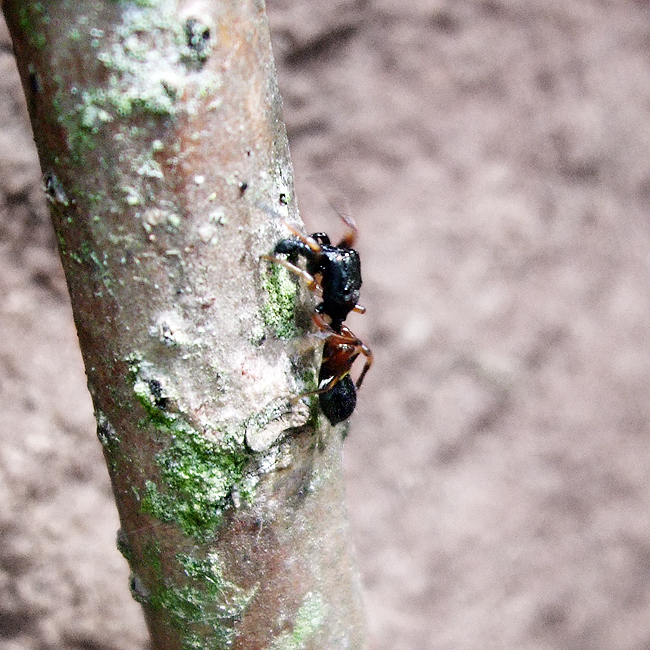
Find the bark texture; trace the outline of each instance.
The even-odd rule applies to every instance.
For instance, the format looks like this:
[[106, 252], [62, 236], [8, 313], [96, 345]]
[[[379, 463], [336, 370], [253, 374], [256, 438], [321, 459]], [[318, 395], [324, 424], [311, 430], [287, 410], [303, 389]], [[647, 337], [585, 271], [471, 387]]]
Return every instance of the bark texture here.
[[286, 398], [315, 386], [318, 359], [311, 348], [295, 344], [309, 325], [310, 298], [282, 268], [259, 261], [286, 232], [281, 220], [297, 223], [293, 182], [263, 3], [255, 0], [5, 1], [3, 7], [12, 35], [71, 298], [98, 427], [122, 523], [117, 544], [131, 566], [131, 592], [143, 606], [155, 648], [363, 648], [364, 640], [359, 592], [349, 553], [341, 468], [342, 428], [330, 429], [314, 401], [292, 405]]

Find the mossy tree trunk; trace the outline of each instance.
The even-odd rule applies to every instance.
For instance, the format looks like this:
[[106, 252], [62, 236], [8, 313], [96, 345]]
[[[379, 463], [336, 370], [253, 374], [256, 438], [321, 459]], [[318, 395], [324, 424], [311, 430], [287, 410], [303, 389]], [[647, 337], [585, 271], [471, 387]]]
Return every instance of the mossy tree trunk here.
[[3, 9], [12, 34], [72, 303], [98, 426], [121, 519], [119, 547], [131, 565], [131, 593], [142, 603], [155, 648], [336, 649], [365, 647], [359, 593], [349, 555], [341, 467], [342, 430], [329, 428], [314, 401], [293, 405], [286, 399], [316, 385], [317, 356], [296, 343], [309, 327], [310, 296], [282, 268], [259, 260], [286, 231], [281, 220], [298, 223], [290, 162], [271, 55], [267, 21], [262, 0], [4, 0]]

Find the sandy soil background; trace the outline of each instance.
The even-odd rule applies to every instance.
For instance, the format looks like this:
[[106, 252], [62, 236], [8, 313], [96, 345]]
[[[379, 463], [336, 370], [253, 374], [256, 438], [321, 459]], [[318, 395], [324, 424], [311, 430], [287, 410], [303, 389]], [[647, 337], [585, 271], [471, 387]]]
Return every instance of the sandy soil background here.
[[[302, 214], [310, 230], [341, 231], [323, 196], [344, 195], [360, 226], [366, 315], [351, 317], [351, 326], [371, 344], [377, 361], [361, 393], [346, 456], [351, 516], [376, 650], [648, 650], [650, 646], [650, 124], [650, 4], [644, 1], [602, 0], [268, 0]], [[0, 606], [1, 650], [131, 650], [146, 647], [146, 634], [138, 606], [129, 596], [126, 564], [115, 548], [117, 519], [94, 425], [69, 305], [40, 186], [40, 176], [6, 27], [0, 26]]]

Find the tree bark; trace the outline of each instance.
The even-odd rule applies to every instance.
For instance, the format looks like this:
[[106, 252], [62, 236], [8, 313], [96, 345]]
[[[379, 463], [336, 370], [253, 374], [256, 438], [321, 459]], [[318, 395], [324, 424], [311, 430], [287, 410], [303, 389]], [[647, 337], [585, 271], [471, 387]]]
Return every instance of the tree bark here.
[[286, 232], [282, 219], [298, 225], [291, 167], [262, 0], [5, 0], [2, 6], [11, 31], [70, 293], [98, 427], [121, 519], [118, 545], [131, 567], [131, 593], [143, 606], [155, 648], [336, 649], [365, 647], [359, 590], [350, 558], [341, 465], [343, 427], [330, 428], [314, 399], [292, 405], [287, 398], [315, 387], [318, 357], [299, 341], [309, 328], [312, 298], [283, 268], [260, 260]]

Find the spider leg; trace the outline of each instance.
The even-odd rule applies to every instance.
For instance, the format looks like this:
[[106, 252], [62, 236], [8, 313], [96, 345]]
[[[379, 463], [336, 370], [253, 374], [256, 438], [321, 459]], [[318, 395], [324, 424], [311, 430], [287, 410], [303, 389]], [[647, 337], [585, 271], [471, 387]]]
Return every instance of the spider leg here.
[[338, 243], [337, 247], [350, 249], [354, 248], [358, 234], [358, 229], [354, 220], [351, 216], [337, 211], [339, 216], [347, 226], [347, 230], [340, 242]]
[[[351, 332], [341, 333], [336, 332], [327, 321], [321, 313], [315, 313], [312, 317], [313, 321], [320, 331], [325, 343], [324, 358], [339, 350], [341, 346], [349, 345]], [[295, 403], [305, 397], [315, 395], [320, 395], [329, 391], [340, 381], [349, 374], [349, 364], [345, 363], [346, 359], [340, 367], [340, 372], [335, 372], [329, 377], [319, 383], [319, 387], [315, 390], [306, 392], [290, 399], [290, 403]], [[349, 357], [355, 357], [358, 353], [353, 349]]]
[[342, 325], [340, 334], [342, 342], [344, 342], [348, 345], [353, 347], [354, 352], [350, 356], [351, 360], [350, 367], [357, 358], [359, 354], [362, 354], [366, 359], [363, 369], [355, 385], [357, 389], [360, 387], [366, 374], [372, 365], [373, 359], [373, 354], [369, 347], [364, 343], [346, 326]]
[[359, 377], [356, 382], [356, 389], [360, 388], [361, 385], [366, 374], [372, 365], [373, 360], [373, 356], [372, 352], [368, 346], [363, 343], [360, 343], [360, 351], [366, 358], [365, 364]]
[[321, 381], [318, 388], [311, 394], [320, 394], [324, 393], [328, 391], [332, 388], [348, 373], [345, 373], [341, 375], [337, 375], [333, 376]]
[[320, 253], [322, 249], [319, 243], [313, 238], [303, 234], [296, 228], [292, 225], [285, 221], [283, 223], [291, 233], [301, 241], [307, 245], [310, 249], [316, 253]]
[[273, 255], [264, 254], [261, 258], [276, 263], [284, 267], [291, 272], [303, 278], [309, 289], [316, 293], [322, 293], [322, 287], [311, 274], [308, 273], [296, 265], [285, 259], [272, 256]]
[[339, 248], [353, 248], [357, 238], [358, 230], [356, 223], [352, 217], [338, 207], [331, 198], [328, 201], [331, 208], [335, 211], [338, 216], [347, 226], [346, 232], [337, 246]]
[[313, 251], [316, 253], [321, 253], [321, 246], [312, 238], [302, 234], [297, 228], [289, 223], [278, 214], [279, 213], [269, 206], [259, 202], [255, 205], [270, 215], [275, 217], [279, 217], [283, 225], [295, 236], [308, 246]]
[[323, 314], [319, 312], [315, 312], [312, 316], [312, 320], [321, 332], [325, 332], [328, 339], [330, 335], [336, 334], [335, 330], [331, 327], [330, 323], [326, 320]]
[[299, 395], [295, 397], [290, 398], [290, 403], [295, 403], [305, 397], [322, 394], [327, 392], [332, 389], [335, 385], [349, 373], [344, 373], [343, 375], [331, 377], [324, 383], [320, 384], [318, 388], [312, 391], [308, 391]]

